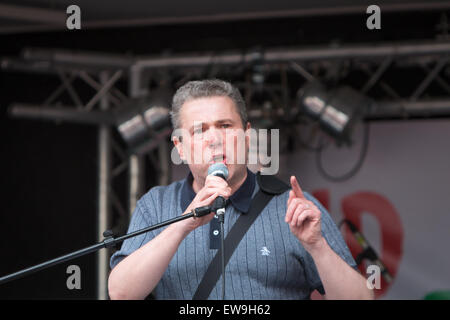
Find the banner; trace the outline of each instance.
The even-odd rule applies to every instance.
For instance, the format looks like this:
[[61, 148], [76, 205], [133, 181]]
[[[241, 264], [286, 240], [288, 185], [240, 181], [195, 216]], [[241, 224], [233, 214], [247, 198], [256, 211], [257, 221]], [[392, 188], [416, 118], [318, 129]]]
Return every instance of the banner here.
[[[374, 122], [370, 124], [369, 144], [365, 161], [356, 175], [344, 182], [329, 182], [319, 172], [315, 153], [299, 150], [293, 154], [280, 156], [280, 177], [287, 182], [290, 175], [296, 175], [302, 188], [314, 194], [328, 210], [337, 224], [344, 219], [349, 219], [354, 222], [392, 274], [393, 278], [391, 285], [382, 280], [381, 290], [375, 290], [377, 298], [388, 299], [421, 299], [437, 291], [450, 290], [450, 258], [448, 246], [450, 237], [450, 120], [409, 120], [404, 121]], [[345, 173], [352, 168], [358, 159], [363, 140], [363, 129], [358, 127], [353, 136], [355, 141], [351, 148], [330, 146], [323, 152], [323, 165], [327, 173], [338, 176]], [[342, 227], [342, 231], [354, 257], [361, 249], [353, 235], [348, 232], [348, 228]], [[362, 266], [360, 270], [366, 273], [366, 266]]]

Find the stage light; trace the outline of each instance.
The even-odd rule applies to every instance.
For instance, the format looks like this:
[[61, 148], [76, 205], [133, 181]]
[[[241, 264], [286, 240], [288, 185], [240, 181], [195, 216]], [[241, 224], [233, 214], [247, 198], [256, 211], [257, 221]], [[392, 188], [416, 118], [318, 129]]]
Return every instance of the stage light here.
[[123, 139], [128, 146], [128, 152], [132, 154], [142, 154], [147, 152], [156, 147], [159, 142], [170, 134], [172, 129], [171, 126], [169, 111], [172, 95], [169, 90], [161, 89], [153, 91], [148, 97], [129, 100], [119, 111], [117, 117], [117, 127], [120, 134]]
[[336, 140], [337, 144], [340, 145], [343, 143], [350, 145], [353, 128], [357, 122], [361, 121], [365, 111], [369, 108], [372, 103], [371, 99], [359, 93], [355, 90], [347, 86], [342, 86], [332, 90], [328, 91], [325, 86], [318, 82], [310, 82], [299, 91], [299, 95], [302, 112], [311, 118], [318, 121], [322, 129]]
[[326, 105], [327, 98], [327, 94], [326, 89], [323, 85], [318, 82], [310, 82], [299, 91], [300, 98], [301, 100], [302, 110], [306, 115], [315, 120], [319, 119]]

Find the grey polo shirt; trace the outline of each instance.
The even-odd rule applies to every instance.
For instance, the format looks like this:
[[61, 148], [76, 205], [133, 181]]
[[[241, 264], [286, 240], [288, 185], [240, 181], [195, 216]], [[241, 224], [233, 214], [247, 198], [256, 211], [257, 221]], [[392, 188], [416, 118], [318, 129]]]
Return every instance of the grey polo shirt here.
[[[289, 225], [284, 221], [289, 191], [280, 195], [274, 196], [249, 229], [234, 252], [226, 268], [225, 299], [309, 299], [311, 292], [316, 289], [323, 295], [324, 290], [313, 259], [294, 235], [290, 232]], [[210, 236], [212, 229], [209, 223], [196, 229], [183, 240], [160, 281], [153, 292], [157, 299], [191, 299], [218, 249], [211, 249]], [[185, 179], [174, 182], [167, 186], [152, 187], [138, 202], [129, 226], [128, 233], [173, 218], [182, 214], [195, 196], [192, 186], [192, 173]], [[231, 197], [226, 209], [224, 227], [225, 237], [239, 216], [248, 212], [251, 200], [259, 190], [255, 174], [248, 170], [247, 178], [243, 184]], [[315, 203], [322, 213], [322, 233], [331, 248], [352, 267], [356, 269], [356, 264], [337, 227], [324, 207], [308, 192], [304, 192], [306, 198]], [[158, 229], [124, 241], [120, 250], [113, 254], [110, 262], [111, 270], [124, 258], [157, 236], [164, 229]], [[221, 299], [222, 282], [220, 277], [208, 299]]]

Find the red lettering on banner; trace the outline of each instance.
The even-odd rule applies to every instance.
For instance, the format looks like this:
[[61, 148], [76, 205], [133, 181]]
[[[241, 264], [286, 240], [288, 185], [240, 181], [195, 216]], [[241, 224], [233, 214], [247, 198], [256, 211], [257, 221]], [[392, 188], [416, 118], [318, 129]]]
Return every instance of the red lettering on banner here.
[[[352, 222], [363, 235], [365, 230], [362, 230], [362, 214], [366, 213], [374, 216], [380, 225], [382, 246], [381, 253], [377, 252], [381, 260], [388, 269], [394, 280], [403, 254], [403, 230], [400, 218], [394, 207], [387, 198], [377, 193], [371, 192], [357, 192], [345, 197], [341, 202], [343, 217]], [[361, 246], [347, 227], [345, 227], [344, 238], [351, 252], [353, 257], [357, 257], [358, 254], [362, 252]], [[328, 189], [318, 189], [310, 193], [330, 212], [330, 194]], [[385, 294], [391, 284], [387, 283], [383, 277], [381, 277], [381, 290], [375, 290], [375, 297], [378, 298]], [[363, 262], [359, 266], [361, 273], [366, 277], [366, 267]], [[321, 295], [316, 292], [311, 295], [311, 299], [320, 299]]]
[[312, 194], [325, 208], [331, 215], [330, 208], [330, 198], [329, 191], [326, 189], [320, 189], [312, 192]]
[[[377, 253], [384, 264], [387, 268], [394, 279], [398, 269], [403, 252], [403, 230], [400, 218], [393, 205], [384, 196], [371, 192], [360, 192], [347, 196], [342, 201], [342, 211], [345, 219], [350, 220], [363, 235], [365, 231], [361, 229], [361, 218], [363, 213], [371, 214], [376, 218], [380, 226], [382, 247], [381, 253]], [[346, 228], [345, 239], [354, 258], [362, 251], [361, 248], [348, 228]], [[376, 299], [386, 293], [391, 284], [387, 283], [382, 276], [380, 290], [374, 290]], [[364, 276], [366, 271], [362, 263], [359, 268]]]

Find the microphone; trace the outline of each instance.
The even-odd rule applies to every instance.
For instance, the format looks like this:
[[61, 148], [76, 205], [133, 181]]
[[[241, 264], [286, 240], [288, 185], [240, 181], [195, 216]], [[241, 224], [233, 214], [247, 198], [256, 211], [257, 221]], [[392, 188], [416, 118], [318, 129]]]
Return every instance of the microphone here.
[[[224, 254], [225, 250], [224, 235], [224, 220], [226, 201], [222, 196], [218, 196], [214, 201], [210, 211], [215, 211], [215, 216], [220, 224], [220, 243], [222, 280], [222, 300], [226, 299], [225, 298], [225, 258]], [[228, 177], [229, 173], [227, 168], [225, 164], [217, 162], [211, 165], [208, 169], [208, 176], [211, 175], [220, 177], [226, 181]], [[214, 220], [210, 223], [214, 224]]]
[[386, 282], [391, 283], [392, 281], [392, 277], [387, 268], [379, 258], [375, 251], [368, 242], [362, 234], [356, 227], [353, 223], [346, 219], [342, 222], [344, 222], [348, 225], [350, 230], [353, 234], [357, 241], [364, 250], [355, 258], [357, 264], [359, 265], [361, 261], [365, 258], [373, 262], [380, 267], [381, 275], [385, 278]]
[[[227, 180], [229, 173], [227, 168], [225, 164], [221, 163], [215, 163], [208, 167], [208, 177], [209, 175], [221, 177], [222, 179]], [[222, 196], [218, 196], [214, 201], [212, 207], [211, 206], [212, 210], [213, 211], [220, 214], [225, 212], [216, 212], [222, 209], [224, 209], [226, 205], [226, 201]]]

